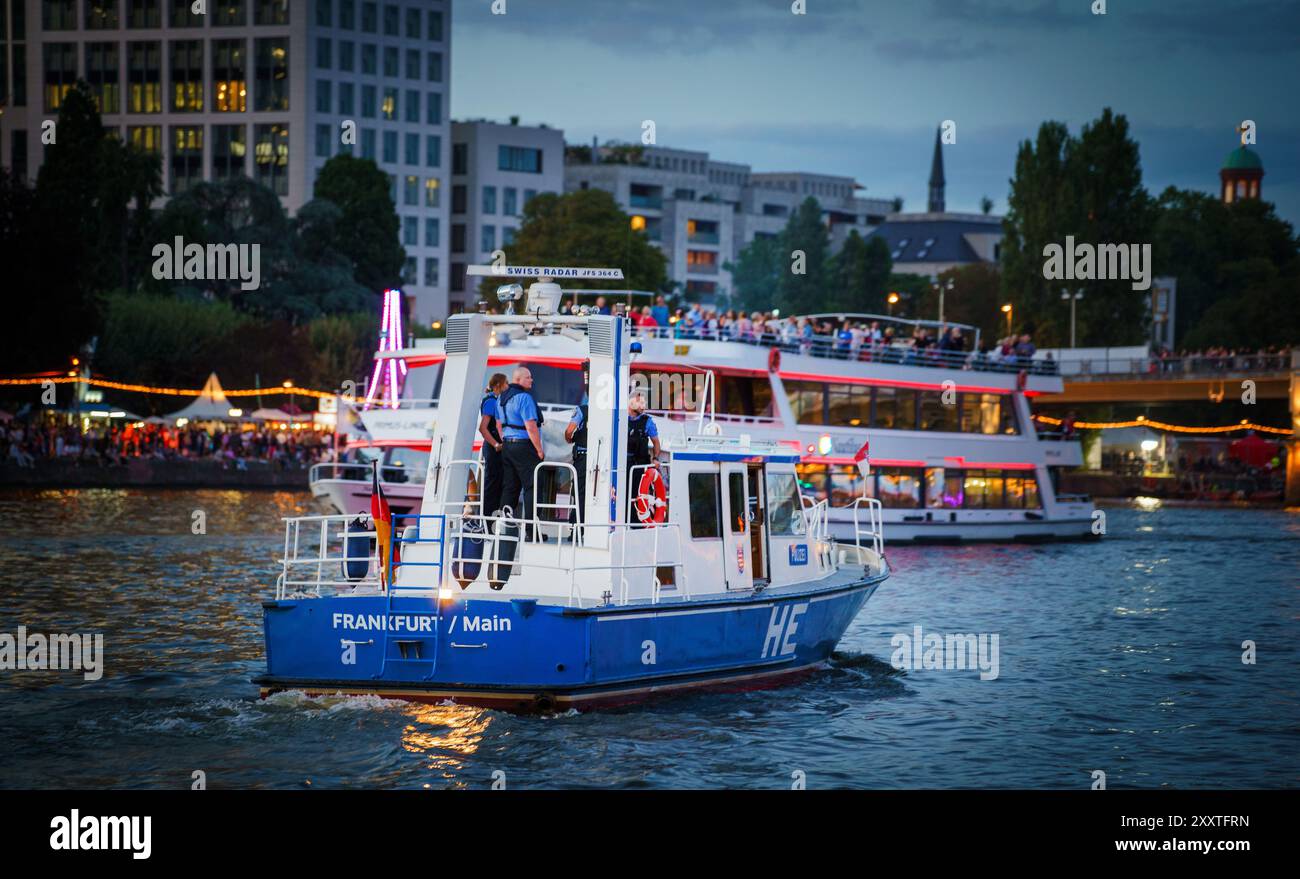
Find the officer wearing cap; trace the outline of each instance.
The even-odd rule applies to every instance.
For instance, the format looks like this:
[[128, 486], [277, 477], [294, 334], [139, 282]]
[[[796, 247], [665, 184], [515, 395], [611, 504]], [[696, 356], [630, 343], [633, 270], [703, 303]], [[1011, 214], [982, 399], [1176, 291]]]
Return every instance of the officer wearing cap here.
[[640, 481], [650, 466], [658, 466], [658, 460], [661, 450], [658, 428], [654, 420], [646, 410], [647, 402], [644, 393], [638, 391], [633, 393], [629, 399], [627, 424], [628, 434], [627, 456], [628, 478], [629, 521], [634, 521], [630, 506], [638, 494]]

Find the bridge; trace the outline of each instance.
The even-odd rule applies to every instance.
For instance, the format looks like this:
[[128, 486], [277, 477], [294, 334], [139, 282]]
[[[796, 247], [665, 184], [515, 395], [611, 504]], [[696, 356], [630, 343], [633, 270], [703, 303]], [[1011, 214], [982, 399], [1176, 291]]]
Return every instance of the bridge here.
[[1157, 357], [1141, 349], [1094, 349], [1084, 354], [1061, 350], [1057, 365], [1064, 382], [1064, 391], [1041, 400], [1050, 405], [1115, 403], [1204, 402], [1217, 403], [1252, 392], [1255, 400], [1288, 400], [1292, 432], [1287, 442], [1286, 504], [1300, 507], [1300, 348], [1279, 354], [1250, 354], [1215, 356]]

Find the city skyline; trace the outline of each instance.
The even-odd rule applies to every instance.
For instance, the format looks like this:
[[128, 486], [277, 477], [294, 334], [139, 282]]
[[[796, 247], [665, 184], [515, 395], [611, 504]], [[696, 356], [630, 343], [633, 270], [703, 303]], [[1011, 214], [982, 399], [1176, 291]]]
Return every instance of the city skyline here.
[[[1048, 119], [1064, 121], [1074, 133], [1108, 106], [1127, 116], [1141, 151], [1145, 187], [1156, 196], [1168, 185], [1217, 193], [1219, 166], [1238, 142], [1234, 128], [1247, 118], [1258, 125], [1257, 151], [1265, 165], [1264, 194], [1291, 223], [1300, 222], [1300, 160], [1292, 147], [1299, 134], [1286, 84], [1300, 49], [1290, 36], [1300, 30], [1300, 6], [1270, 0], [1236, 3], [1191, 2], [1172, 10], [1153, 2], [1108, 3], [1106, 15], [1093, 15], [1090, 0], [959, 0], [898, 5], [842, 0], [808, 0], [806, 15], [793, 15], [790, 3], [720, 0], [703, 8], [678, 0], [591, 8], [510, 0], [503, 15], [492, 15], [488, 4], [458, 4], [452, 118], [509, 119], [561, 128], [570, 143], [640, 140], [643, 120], [654, 120], [658, 146], [709, 151], [718, 160], [748, 163], [757, 172], [799, 170], [856, 177], [868, 197], [903, 198], [905, 211], [924, 210], [934, 129], [946, 119], [957, 123], [957, 143], [945, 146], [949, 210], [976, 212], [985, 195], [1003, 212], [1018, 145]], [[555, 63], [536, 63], [539, 44]], [[643, 35], [637, 44], [625, 41], [628, 31]]]

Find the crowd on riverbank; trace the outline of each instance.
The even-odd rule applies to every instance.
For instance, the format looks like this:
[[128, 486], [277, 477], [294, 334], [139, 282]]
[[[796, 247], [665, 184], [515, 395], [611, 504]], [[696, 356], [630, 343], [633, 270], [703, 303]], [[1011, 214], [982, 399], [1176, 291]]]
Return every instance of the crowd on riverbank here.
[[88, 466], [122, 466], [131, 459], [215, 461], [225, 467], [243, 469], [254, 462], [280, 469], [301, 469], [332, 457], [333, 450], [328, 437], [311, 430], [274, 429], [264, 426], [241, 430], [225, 425], [188, 424], [180, 428], [155, 424], [90, 424], [60, 423], [43, 416], [29, 419], [13, 418], [0, 423], [0, 461], [28, 469], [43, 461], [69, 461]]

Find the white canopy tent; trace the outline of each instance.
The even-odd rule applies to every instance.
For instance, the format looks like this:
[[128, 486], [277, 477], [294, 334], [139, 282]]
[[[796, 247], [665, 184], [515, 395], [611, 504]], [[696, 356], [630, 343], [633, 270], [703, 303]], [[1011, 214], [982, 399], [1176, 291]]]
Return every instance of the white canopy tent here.
[[215, 373], [210, 374], [199, 396], [182, 409], [166, 416], [168, 420], [173, 422], [182, 418], [191, 422], [206, 421], [233, 421], [230, 411], [232, 407]]

